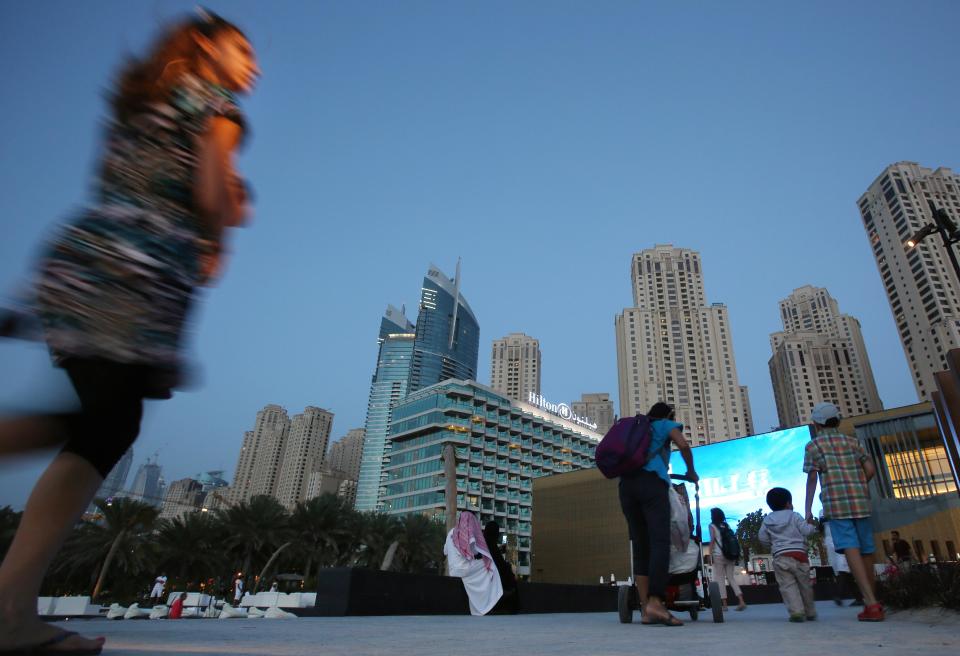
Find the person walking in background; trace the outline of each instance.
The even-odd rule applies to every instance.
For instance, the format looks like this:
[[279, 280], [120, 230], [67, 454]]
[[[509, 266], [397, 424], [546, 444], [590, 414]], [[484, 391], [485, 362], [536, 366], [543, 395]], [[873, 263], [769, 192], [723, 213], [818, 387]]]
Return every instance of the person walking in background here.
[[909, 543], [901, 538], [899, 531], [895, 530], [891, 532], [892, 547], [894, 552], [896, 564], [900, 569], [909, 569], [914, 562], [912, 551]]
[[167, 580], [167, 576], [162, 574], [156, 578], [150, 594], [151, 600], [162, 600], [164, 590]]
[[783, 601], [787, 608], [790, 622], [812, 621], [817, 619], [812, 582], [810, 578], [810, 569], [806, 538], [816, 532], [816, 527], [808, 522], [798, 513], [794, 512], [791, 493], [784, 488], [777, 487], [767, 491], [766, 500], [772, 512], [764, 516], [758, 535], [759, 543], [771, 546], [775, 575]]
[[743, 611], [747, 607], [744, 600], [741, 589], [735, 578], [735, 571], [740, 555], [739, 544], [734, 533], [726, 521], [725, 514], [720, 508], [711, 508], [711, 522], [709, 529], [711, 547], [710, 552], [713, 565], [713, 576], [715, 581], [719, 583], [724, 612], [728, 609], [727, 600], [727, 582], [731, 586], [738, 600], [737, 611]]
[[683, 426], [675, 421], [674, 409], [666, 403], [658, 402], [651, 408], [646, 417], [650, 421], [651, 435], [648, 459], [643, 468], [620, 475], [619, 496], [622, 510], [627, 522], [633, 549], [634, 570], [641, 604], [642, 623], [682, 626], [682, 622], [668, 611], [664, 604], [669, 573], [670, 528], [671, 510], [668, 493], [671, 482], [667, 468], [671, 442], [677, 447], [687, 468], [686, 479], [695, 483], [699, 478], [694, 468], [692, 451], [682, 432]]
[[874, 557], [875, 549], [870, 514], [870, 499], [868, 483], [876, 473], [875, 466], [857, 439], [839, 432], [840, 412], [834, 404], [825, 402], [815, 405], [810, 416], [817, 431], [805, 448], [803, 471], [808, 474], [806, 489], [805, 512], [806, 520], [813, 525], [812, 505], [819, 481], [824, 516], [830, 521], [832, 537], [836, 551], [843, 554], [863, 596], [865, 608], [858, 616], [859, 621], [883, 621], [885, 617], [884, 607], [877, 600], [874, 584]]
[[234, 603], [237, 607], [242, 600], [244, 591], [244, 582], [242, 577], [242, 573], [238, 572], [234, 580], [233, 585], [234, 599]]
[[188, 315], [198, 287], [210, 284], [217, 272], [228, 228], [244, 224], [248, 211], [243, 184], [233, 166], [246, 127], [234, 94], [250, 92], [259, 73], [252, 45], [238, 27], [206, 11], [166, 29], [143, 59], [131, 59], [122, 71], [111, 99], [111, 119], [106, 131], [95, 205], [77, 216], [49, 242], [40, 259], [31, 297], [0, 321], [2, 333], [20, 337], [31, 331], [45, 339], [55, 364], [65, 369], [79, 400], [79, 409], [65, 414], [6, 418], [0, 422], [0, 457], [63, 446], [32, 491], [17, 532], [0, 568], [0, 650], [25, 649], [99, 654], [104, 640], [89, 640], [38, 620], [35, 603], [45, 571], [104, 478], [139, 434], [144, 399], [169, 398], [184, 379], [182, 357]]

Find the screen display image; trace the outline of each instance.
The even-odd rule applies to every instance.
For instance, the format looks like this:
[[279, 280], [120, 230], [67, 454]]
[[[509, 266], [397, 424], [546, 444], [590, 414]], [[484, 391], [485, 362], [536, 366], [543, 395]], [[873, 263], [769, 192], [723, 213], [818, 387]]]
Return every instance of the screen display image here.
[[[771, 511], [766, 503], [766, 492], [773, 487], [784, 487], [792, 493], [794, 510], [803, 516], [807, 475], [802, 471], [805, 447], [811, 437], [809, 425], [792, 428], [693, 448], [694, 466], [700, 478], [700, 517], [704, 542], [709, 541], [710, 508], [717, 507], [723, 510], [732, 529], [736, 530], [737, 524], [746, 514], [761, 509], [766, 513]], [[684, 474], [686, 467], [679, 452], [673, 450], [670, 457], [670, 473]], [[813, 506], [814, 516], [819, 516], [821, 508], [818, 489]], [[693, 484], [687, 484], [692, 511], [694, 495]]]

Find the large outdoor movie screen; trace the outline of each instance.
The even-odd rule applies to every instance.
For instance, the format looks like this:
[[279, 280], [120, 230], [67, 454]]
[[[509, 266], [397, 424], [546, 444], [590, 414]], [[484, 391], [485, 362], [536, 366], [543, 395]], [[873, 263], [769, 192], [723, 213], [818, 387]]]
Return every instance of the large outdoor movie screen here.
[[[700, 477], [700, 514], [704, 541], [709, 541], [710, 508], [718, 507], [723, 510], [731, 527], [735, 530], [738, 522], [748, 513], [761, 508], [765, 514], [770, 511], [765, 499], [767, 491], [772, 487], [784, 487], [792, 492], [794, 509], [802, 515], [807, 475], [802, 470], [805, 446], [810, 439], [809, 425], [792, 428], [693, 448], [695, 468]], [[683, 474], [686, 469], [679, 452], [672, 451], [670, 461], [671, 473]], [[814, 515], [818, 517], [821, 507], [818, 491], [813, 504]], [[692, 484], [687, 484], [692, 510], [694, 490]]]

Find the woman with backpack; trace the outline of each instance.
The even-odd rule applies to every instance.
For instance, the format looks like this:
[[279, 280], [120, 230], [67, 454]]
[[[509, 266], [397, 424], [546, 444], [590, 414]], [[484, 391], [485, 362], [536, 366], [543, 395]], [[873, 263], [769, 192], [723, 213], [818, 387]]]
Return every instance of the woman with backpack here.
[[680, 452], [687, 469], [686, 478], [695, 483], [699, 478], [694, 468], [692, 451], [682, 432], [683, 426], [674, 421], [674, 409], [666, 403], [658, 402], [651, 408], [646, 417], [650, 424], [650, 440], [644, 467], [620, 474], [619, 494], [622, 510], [626, 518], [633, 547], [634, 571], [641, 604], [642, 624], [659, 624], [667, 626], [683, 626], [682, 622], [671, 614], [664, 604], [669, 573], [670, 528], [671, 508], [668, 493], [671, 483], [667, 467], [671, 441]]
[[738, 599], [737, 611], [743, 611], [747, 607], [744, 601], [741, 589], [735, 579], [735, 567], [740, 557], [740, 548], [735, 535], [726, 521], [725, 514], [720, 508], [711, 508], [711, 523], [709, 527], [714, 580], [719, 584], [724, 611], [727, 611], [727, 581], [732, 588]]

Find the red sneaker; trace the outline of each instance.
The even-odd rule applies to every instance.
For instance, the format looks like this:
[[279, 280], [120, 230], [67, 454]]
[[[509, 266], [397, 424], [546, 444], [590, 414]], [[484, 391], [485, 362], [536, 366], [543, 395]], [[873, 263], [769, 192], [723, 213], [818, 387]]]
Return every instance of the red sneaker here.
[[864, 610], [857, 615], [858, 621], [867, 622], [877, 622], [884, 621], [885, 617], [884, 607], [879, 603], [866, 606]]

